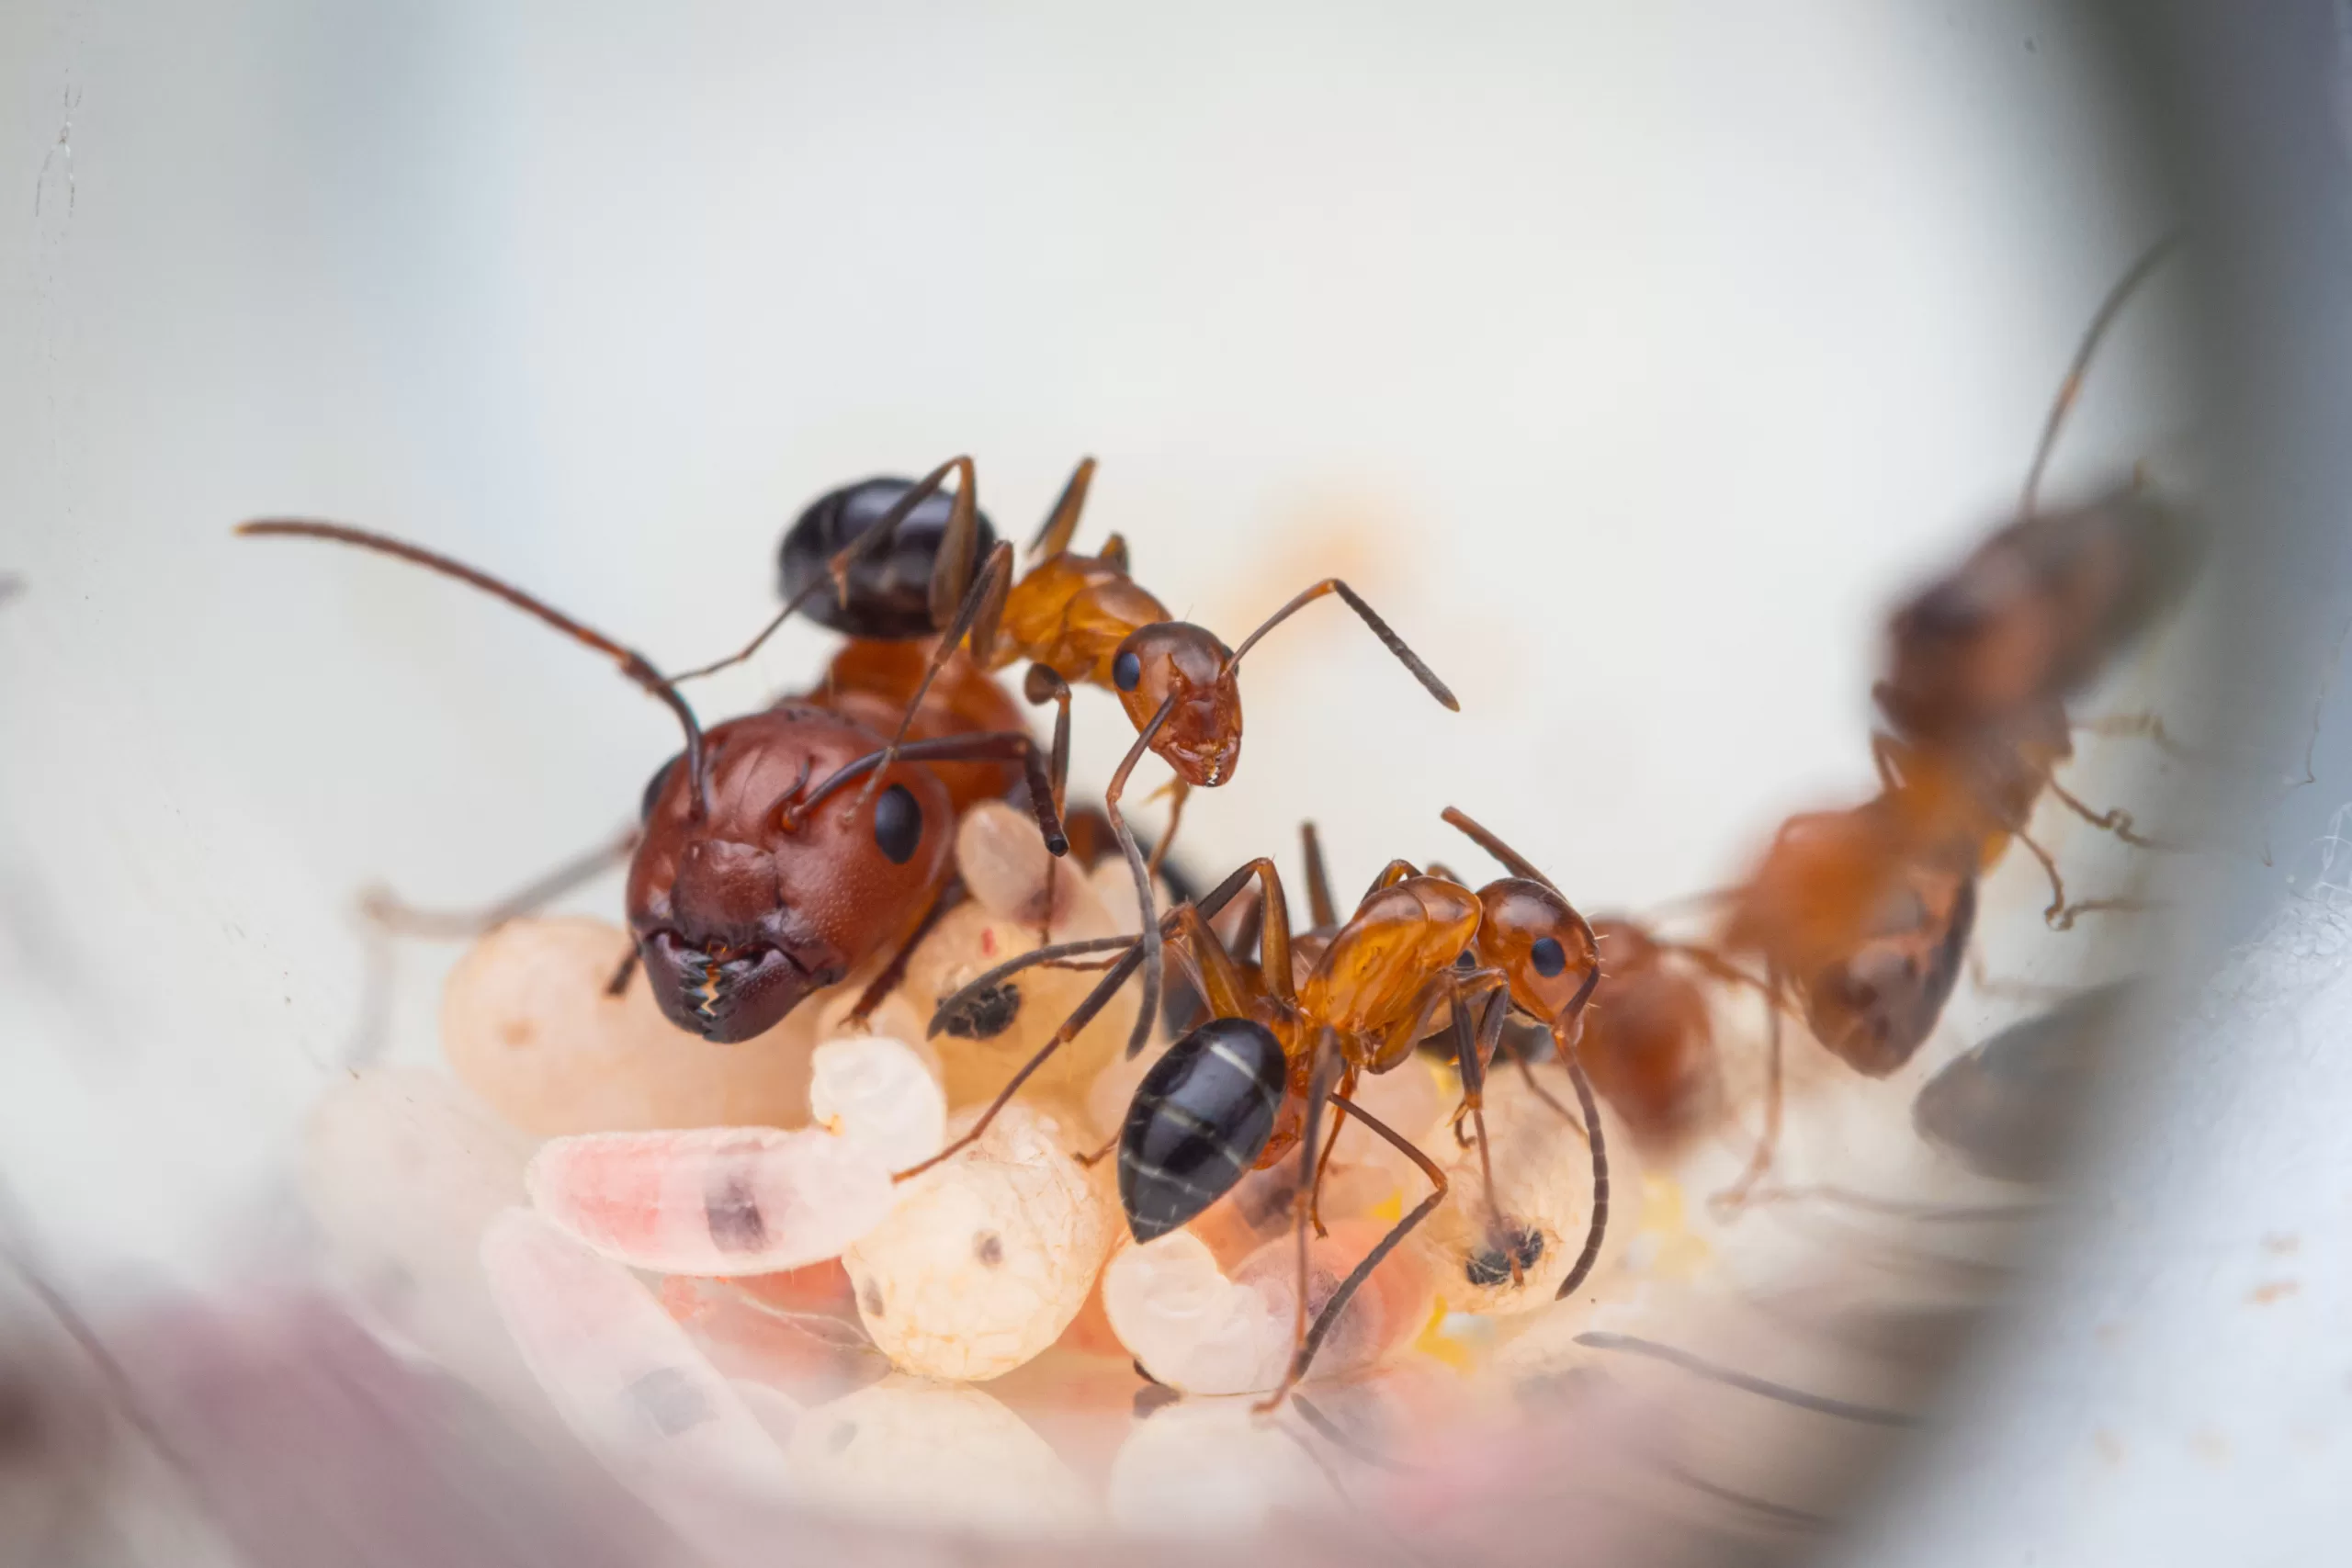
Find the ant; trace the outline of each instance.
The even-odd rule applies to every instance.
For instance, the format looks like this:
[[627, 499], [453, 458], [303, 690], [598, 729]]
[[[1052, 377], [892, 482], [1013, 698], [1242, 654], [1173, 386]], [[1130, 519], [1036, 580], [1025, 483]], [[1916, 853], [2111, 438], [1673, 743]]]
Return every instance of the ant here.
[[[644, 793], [625, 900], [634, 948], [609, 987], [617, 995], [640, 960], [662, 1013], [680, 1029], [717, 1043], [743, 1042], [775, 1026], [811, 993], [835, 984], [872, 958], [896, 953], [876, 986], [886, 983], [947, 897], [956, 794], [928, 763], [1020, 764], [1027, 777], [1030, 807], [1053, 854], [1068, 852], [1040, 749], [1025, 730], [956, 733], [957, 714], [938, 717], [946, 732], [889, 747], [863, 719], [888, 694], [889, 669], [864, 670], [853, 700], [790, 699], [704, 731], [693, 709], [647, 658], [509, 584], [452, 558], [383, 535], [332, 523], [276, 519], [242, 524], [240, 536], [311, 537], [390, 555], [490, 593], [616, 661], [625, 676], [669, 707], [683, 727], [684, 750], [654, 773]], [[819, 813], [822, 802], [862, 777], [870, 786], [846, 812]]]
[[2137, 907], [2122, 898], [2068, 902], [2054, 860], [2025, 830], [2035, 803], [2047, 791], [2095, 826], [2142, 847], [2163, 847], [2135, 832], [2128, 812], [2098, 812], [2056, 783], [2054, 770], [2073, 753], [2064, 701], [2089, 682], [2184, 591], [2194, 552], [2188, 523], [2132, 485], [2062, 512], [2038, 510], [2039, 482], [2098, 344], [2124, 304], [2177, 243], [2171, 235], [2143, 254], [2104, 299], [2069, 367], [2030, 468], [2017, 519], [1899, 608], [1889, 620], [1890, 671], [1872, 693], [1888, 728], [1872, 738], [1882, 794], [1853, 809], [1798, 816], [1783, 825], [1755, 874], [1733, 893], [1721, 945], [1763, 958], [1770, 1007], [1766, 1132], [1752, 1163], [1718, 1203], [1736, 1207], [1770, 1166], [1781, 1120], [1781, 1010], [1800, 1011], [1819, 1042], [1860, 1073], [1881, 1078], [1906, 1066], [1932, 1031], [1954, 987], [1975, 919], [1978, 878], [2015, 840], [2033, 852], [2052, 884], [2047, 923], [2064, 931], [2080, 913]]
[[[1302, 979], [1295, 979], [1289, 910], [1279, 872], [1267, 857], [1250, 860], [1199, 901], [1176, 905], [1158, 926], [1159, 942], [1172, 946], [1212, 1015], [1155, 1062], [1137, 1088], [1117, 1142], [1122, 1204], [1135, 1239], [1146, 1243], [1191, 1221], [1242, 1178], [1297, 1149], [1302, 1165], [1293, 1201], [1300, 1272], [1295, 1354], [1281, 1383], [1261, 1407], [1276, 1407], [1304, 1375], [1340, 1312], [1372, 1272], [1446, 1196], [1450, 1183], [1437, 1164], [1351, 1098], [1361, 1077], [1392, 1070], [1407, 1061], [1441, 1008], [1451, 1005], [1464, 1096], [1454, 1120], [1471, 1119], [1485, 1154], [1481, 1076], [1512, 1008], [1548, 1028], [1577, 1093], [1593, 1168], [1593, 1205], [1583, 1248], [1556, 1292], [1564, 1299], [1591, 1272], [1605, 1233], [1610, 1200], [1605, 1145], [1594, 1097], [1573, 1050], [1582, 1013], [1601, 974], [1591, 927], [1538, 870], [1469, 817], [1450, 807], [1442, 815], [1513, 874], [1477, 889], [1397, 859], [1385, 867], [1348, 920], [1333, 925]], [[1414, 1161], [1433, 1190], [1384, 1235], [1308, 1323], [1306, 1286], [1316, 1194], [1333, 1145], [1317, 1138], [1326, 1106], [1357, 1121]], [[972, 1141], [1051, 1053], [1080, 1032], [1156, 942], [1122, 937], [1061, 944], [1023, 954], [971, 982], [971, 990], [995, 985], [1021, 968], [1125, 949], [1087, 999], [1007, 1085], [968, 1134], [900, 1179], [949, 1157]], [[1207, 922], [1253, 880], [1260, 891], [1260, 963], [1252, 973], [1233, 957]], [[942, 1002], [933, 1028], [958, 1005], [959, 994]]]
[[[880, 639], [937, 638], [910, 713], [963, 644], [978, 668], [992, 671], [1028, 659], [1023, 692], [1033, 704], [1057, 704], [1054, 781], [1058, 791], [1066, 768], [1071, 687], [1087, 683], [1114, 693], [1139, 735], [1104, 795], [1104, 807], [1136, 880], [1146, 931], [1155, 924], [1151, 880], [1172, 842], [1191, 788], [1222, 786], [1236, 772], [1243, 730], [1238, 666], [1261, 638], [1306, 605], [1329, 595], [1340, 598], [1441, 705], [1459, 711], [1451, 690], [1345, 581], [1329, 577], [1298, 592], [1233, 649], [1204, 627], [1177, 619], [1131, 576], [1126, 543], [1114, 533], [1092, 557], [1070, 549], [1097, 467], [1091, 457], [1080, 461], [1027, 550], [1032, 565], [1016, 577], [1012, 551], [978, 511], [974, 465], [959, 456], [918, 483], [881, 477], [834, 490], [811, 503], [786, 534], [778, 557], [785, 607], [746, 649], [693, 674], [706, 673], [747, 658], [797, 610], [853, 637]], [[1146, 864], [1120, 810], [1126, 779], [1145, 749], [1159, 754], [1173, 771], [1169, 824]], [[1143, 998], [1131, 1049], [1137, 1049], [1158, 1013], [1162, 965], [1156, 945], [1145, 960]], [[952, 502], [936, 499], [950, 470], [958, 481]], [[903, 725], [884, 753], [894, 758], [907, 734]]]

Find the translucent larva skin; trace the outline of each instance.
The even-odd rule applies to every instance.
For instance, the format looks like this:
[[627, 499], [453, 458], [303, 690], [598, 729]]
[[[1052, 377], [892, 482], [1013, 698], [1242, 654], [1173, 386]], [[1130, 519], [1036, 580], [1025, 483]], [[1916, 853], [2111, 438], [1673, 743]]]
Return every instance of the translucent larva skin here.
[[[1189, 1231], [1178, 1231], [1148, 1245], [1123, 1245], [1104, 1271], [1103, 1303], [1122, 1343], [1153, 1378], [1188, 1394], [1233, 1394], [1268, 1392], [1278, 1384], [1294, 1354], [1297, 1258], [1288, 1235], [1268, 1241], [1227, 1274], [1205, 1242]], [[1434, 1292], [1428, 1267], [1402, 1249], [1377, 1268], [1329, 1331], [1309, 1374], [1310, 1382], [1363, 1370], [1407, 1344], [1428, 1320]], [[1389, 1228], [1377, 1221], [1345, 1220], [1311, 1244], [1308, 1305], [1311, 1315]]]
[[492, 1223], [481, 1239], [481, 1261], [501, 1313], [522, 1354], [568, 1426], [633, 1488], [683, 1524], [714, 1490], [757, 1497], [781, 1496], [786, 1478], [782, 1454], [756, 1417], [654, 1299], [626, 1269], [588, 1251], [527, 1211], [510, 1211]]
[[[1476, 1147], [1458, 1148], [1449, 1136], [1440, 1142], [1451, 1186], [1450, 1196], [1414, 1238], [1450, 1310], [1507, 1315], [1549, 1307], [1585, 1240], [1592, 1197], [1588, 1145], [1554, 1104], [1547, 1104], [1515, 1074], [1489, 1081], [1484, 1111], [1494, 1178], [1491, 1198]], [[1641, 1172], [1614, 1113], [1603, 1108], [1603, 1131], [1611, 1166], [1612, 1188], [1637, 1194], [1642, 1190]], [[1631, 1213], [1610, 1228], [1594, 1270], [1577, 1293], [1579, 1300], [1604, 1295], [1634, 1229]], [[1565, 1072], [1548, 1063], [1535, 1070], [1556, 1103], [1574, 1108]], [[1521, 1277], [1511, 1276], [1515, 1257]]]
[[588, 1134], [551, 1141], [534, 1157], [526, 1177], [533, 1206], [565, 1233], [608, 1258], [662, 1273], [731, 1275], [779, 1271], [835, 1256], [882, 1220], [893, 1202], [889, 1168], [881, 1153], [868, 1145], [816, 1129], [716, 1128], [668, 1133]]
[[864, 1145], [888, 1170], [907, 1169], [935, 1154], [944, 1143], [947, 1104], [930, 1061], [908, 1043], [881, 1034], [831, 1040], [813, 1052], [809, 1100], [813, 1124], [831, 1134]]
[[1095, 1512], [1081, 1483], [1054, 1450], [1022, 1419], [985, 1392], [893, 1377], [802, 1414], [787, 1450], [797, 1490], [812, 1505], [883, 1518], [895, 1528], [1032, 1537], [1060, 1534], [1086, 1527]]
[[901, 1187], [899, 1202], [888, 1217], [843, 1253], [864, 1325], [878, 1348], [904, 1371], [936, 1378], [972, 1382], [1003, 1374], [1046, 1349], [1077, 1315], [1115, 1235], [1115, 1217], [1106, 1183], [1081, 1168], [1063, 1147], [1073, 1136], [1062, 1124], [1016, 1103], [1007, 1108], [978, 1145]]
[[800, 1010], [765, 1035], [721, 1049], [682, 1038], [639, 981], [617, 998], [607, 995], [608, 982], [633, 944], [626, 931], [600, 920], [566, 917], [512, 920], [479, 940], [452, 971], [444, 991], [441, 1017], [443, 1052], [456, 1077], [514, 1128], [539, 1136], [607, 1131], [736, 1124], [789, 1126], [804, 1121], [812, 1010]]

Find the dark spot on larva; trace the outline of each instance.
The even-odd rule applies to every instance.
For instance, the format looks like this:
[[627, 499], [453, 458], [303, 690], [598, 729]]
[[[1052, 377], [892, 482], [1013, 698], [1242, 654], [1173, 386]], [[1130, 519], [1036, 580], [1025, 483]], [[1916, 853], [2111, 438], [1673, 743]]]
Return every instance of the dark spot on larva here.
[[767, 1241], [764, 1221], [747, 1172], [739, 1169], [723, 1169], [714, 1174], [706, 1193], [706, 1215], [708, 1231], [713, 1242], [722, 1250], [739, 1252], [755, 1250]]
[[1008, 981], [979, 991], [948, 1013], [942, 1025], [946, 1033], [958, 1039], [990, 1040], [1008, 1030], [1020, 1014], [1021, 996], [1018, 986]]
[[855, 1423], [844, 1422], [835, 1426], [828, 1435], [827, 1447], [830, 1453], [840, 1454], [855, 1439], [857, 1429]]
[[884, 1301], [876, 1283], [869, 1279], [863, 1288], [859, 1296], [860, 1309], [867, 1318], [877, 1319], [884, 1317]]
[[992, 1269], [1000, 1266], [1003, 1260], [1004, 1251], [1001, 1236], [995, 1232], [982, 1232], [976, 1237], [974, 1249], [976, 1258], [982, 1265]]
[[1483, 1288], [1505, 1284], [1511, 1279], [1514, 1256], [1521, 1272], [1532, 1269], [1541, 1259], [1544, 1247], [1543, 1234], [1530, 1226], [1518, 1228], [1505, 1244], [1494, 1246], [1467, 1258], [1464, 1272], [1470, 1285]]
[[674, 1437], [712, 1418], [714, 1413], [701, 1388], [681, 1369], [664, 1367], [648, 1372], [630, 1383], [625, 1396], [662, 1436]]

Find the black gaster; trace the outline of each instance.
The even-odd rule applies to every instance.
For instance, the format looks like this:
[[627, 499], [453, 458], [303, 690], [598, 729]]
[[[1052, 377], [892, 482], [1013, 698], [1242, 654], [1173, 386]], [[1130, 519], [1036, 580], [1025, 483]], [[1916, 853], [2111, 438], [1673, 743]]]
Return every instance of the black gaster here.
[[[909, 640], [934, 633], [930, 606], [930, 581], [954, 502], [949, 494], [935, 491], [920, 503], [900, 525], [892, 543], [857, 559], [848, 573], [846, 600], [830, 584], [829, 558], [871, 529], [914, 485], [901, 478], [876, 478], [831, 491], [810, 504], [786, 533], [780, 551], [780, 588], [786, 601], [822, 582], [802, 604], [802, 615], [845, 635], [885, 640]], [[984, 561], [998, 537], [985, 514], [980, 514], [972, 561]]]
[[1131, 1103], [1119, 1145], [1119, 1187], [1131, 1232], [1138, 1242], [1148, 1242], [1185, 1224], [1234, 1186], [1254, 1163], [1271, 1136], [1283, 1095], [1288, 1064], [1272, 1032], [1250, 1020], [1213, 1018], [1177, 1042], [1146, 1074]]

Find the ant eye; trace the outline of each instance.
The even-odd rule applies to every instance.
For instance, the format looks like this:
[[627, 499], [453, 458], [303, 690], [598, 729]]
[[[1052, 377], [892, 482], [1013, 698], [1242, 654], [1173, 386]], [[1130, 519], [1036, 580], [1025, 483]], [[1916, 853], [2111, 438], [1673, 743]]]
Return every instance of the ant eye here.
[[683, 753], [668, 760], [651, 776], [641, 797], [640, 820], [648, 820], [659, 798], [683, 757]]
[[1538, 974], [1545, 977], [1556, 976], [1562, 973], [1566, 964], [1566, 953], [1556, 938], [1545, 937], [1533, 943], [1530, 951], [1531, 959]]
[[892, 863], [902, 865], [910, 861], [922, 837], [923, 824], [921, 807], [905, 786], [894, 784], [881, 794], [875, 806], [874, 830], [876, 845]]
[[1139, 656], [1132, 649], [1120, 652], [1114, 659], [1112, 669], [1113, 680], [1119, 690], [1129, 693], [1136, 689], [1141, 678], [1141, 667]]

